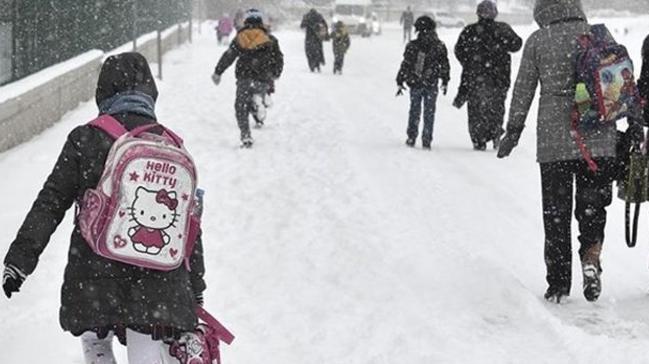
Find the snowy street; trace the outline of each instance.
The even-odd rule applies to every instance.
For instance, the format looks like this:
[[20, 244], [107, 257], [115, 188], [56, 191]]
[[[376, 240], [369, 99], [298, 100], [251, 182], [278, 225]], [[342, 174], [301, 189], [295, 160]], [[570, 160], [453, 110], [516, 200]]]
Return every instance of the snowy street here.
[[[649, 216], [643, 211], [637, 248], [627, 249], [624, 240], [623, 202], [615, 199], [609, 213], [603, 257], [602, 296], [597, 303], [587, 303], [581, 292], [581, 275], [574, 233], [573, 288], [568, 303], [557, 306], [544, 302], [545, 274], [539, 168], [535, 160], [536, 102], [520, 143], [508, 159], [498, 161], [490, 143], [487, 152], [473, 152], [466, 125], [466, 109], [456, 110], [451, 104], [459, 83], [460, 65], [452, 54], [460, 29], [440, 29], [440, 36], [449, 50], [452, 74], [448, 95], [439, 95], [432, 151], [404, 147], [409, 97], [395, 97], [395, 78], [403, 51], [400, 30], [393, 26], [369, 40], [354, 36], [342, 76], [333, 76], [331, 43], [325, 43], [327, 64], [320, 75], [308, 72], [302, 33], [287, 26], [276, 33], [287, 62], [263, 130], [253, 129], [254, 147], [250, 150], [239, 149], [239, 133], [234, 116], [235, 82], [233, 65], [217, 88], [209, 78], [225, 46], [217, 46], [210, 27], [204, 25], [202, 36], [167, 55], [157, 106], [158, 119], [183, 137], [199, 168], [199, 184], [205, 191], [204, 239], [207, 274], [206, 307], [237, 336], [232, 346], [222, 346], [224, 364], [397, 363], [649, 363]], [[80, 341], [60, 329], [58, 321], [59, 298], [72, 224], [72, 209], [42, 256], [38, 268], [12, 300], [0, 299], [2, 352], [0, 363], [83, 363]], [[60, 123], [29, 142], [0, 155], [5, 210], [0, 213], [0, 226], [5, 233], [0, 245], [3, 256], [58, 155], [68, 131], [96, 116], [97, 106], [91, 101], [68, 113]], [[628, 47], [639, 74], [641, 42], [647, 34], [647, 17], [606, 21], [610, 28], [628, 26], [629, 35], [618, 34], [618, 41]], [[525, 39], [537, 26], [514, 28]], [[515, 78], [521, 53], [516, 53], [512, 69]], [[125, 363], [125, 351], [115, 342], [119, 358]]]

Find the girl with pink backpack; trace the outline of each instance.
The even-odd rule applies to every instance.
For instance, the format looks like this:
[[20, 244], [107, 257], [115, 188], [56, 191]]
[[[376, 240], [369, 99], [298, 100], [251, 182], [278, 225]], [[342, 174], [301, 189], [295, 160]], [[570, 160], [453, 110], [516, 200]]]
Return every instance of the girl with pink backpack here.
[[[158, 92], [146, 59], [140, 53], [124, 53], [107, 58], [102, 67], [96, 90], [96, 99], [100, 117], [91, 123], [77, 127], [69, 134], [57, 162], [27, 216], [4, 260], [3, 289], [8, 298], [18, 291], [27, 277], [34, 272], [40, 256], [66, 212], [76, 202], [78, 206], [61, 295], [60, 323], [63, 329], [81, 338], [86, 363], [116, 363], [112, 351], [112, 338], [117, 337], [127, 348], [129, 363], [179, 363], [169, 345], [194, 331], [198, 324], [197, 308], [203, 304], [204, 272], [201, 238], [190, 238], [191, 226], [198, 232], [193, 220], [196, 188], [191, 159], [184, 165], [172, 161], [156, 163], [142, 159], [145, 149], [125, 150], [121, 156], [134, 155], [119, 178], [108, 175], [110, 161], [120, 160], [113, 147], [145, 134], [142, 140], [167, 146], [170, 151], [175, 143], [179, 153], [183, 152], [182, 140], [158, 123], [154, 109]], [[105, 250], [97, 249], [94, 243], [103, 244]]]
[[228, 14], [224, 14], [218, 21], [218, 23], [215, 29], [217, 34], [217, 40], [219, 44], [224, 44], [228, 42], [230, 35], [234, 29], [234, 21], [230, 18]]

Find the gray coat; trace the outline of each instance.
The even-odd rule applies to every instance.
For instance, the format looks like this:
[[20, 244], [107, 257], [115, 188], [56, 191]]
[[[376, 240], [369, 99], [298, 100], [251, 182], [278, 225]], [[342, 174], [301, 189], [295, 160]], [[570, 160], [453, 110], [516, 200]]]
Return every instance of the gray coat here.
[[[522, 60], [514, 88], [507, 128], [507, 132], [519, 133], [523, 128], [539, 82], [541, 86], [537, 125], [537, 162], [542, 163], [569, 160], [577, 160], [583, 158], [571, 134], [571, 120], [570, 115], [574, 100], [575, 78], [575, 61], [577, 48], [576, 41], [579, 35], [587, 33], [590, 28], [579, 0], [537, 0], [534, 12], [535, 20], [541, 28], [533, 33], [526, 42]], [[615, 124], [582, 133], [586, 145], [594, 157], [615, 157], [616, 131]]]

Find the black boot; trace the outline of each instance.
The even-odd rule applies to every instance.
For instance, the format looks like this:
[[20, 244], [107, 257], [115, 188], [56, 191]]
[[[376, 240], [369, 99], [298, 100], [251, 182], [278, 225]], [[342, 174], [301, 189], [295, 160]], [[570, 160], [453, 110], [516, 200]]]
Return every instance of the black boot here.
[[587, 263], [582, 265], [583, 281], [583, 292], [584, 296], [588, 301], [592, 302], [596, 301], [599, 297], [601, 293], [601, 287], [600, 272], [598, 267], [595, 264]]
[[549, 302], [558, 304], [562, 303], [566, 300], [569, 295], [569, 291], [566, 287], [561, 287], [549, 286], [543, 297]]

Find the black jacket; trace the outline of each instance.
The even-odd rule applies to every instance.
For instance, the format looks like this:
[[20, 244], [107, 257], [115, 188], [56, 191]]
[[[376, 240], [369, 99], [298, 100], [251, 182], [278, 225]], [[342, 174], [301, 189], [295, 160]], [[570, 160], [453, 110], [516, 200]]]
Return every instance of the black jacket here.
[[455, 55], [462, 65], [464, 75], [468, 84], [469, 88], [476, 83], [488, 78], [499, 88], [509, 88], [511, 83], [511, 57], [509, 53], [519, 51], [522, 46], [522, 40], [508, 24], [485, 19], [481, 19], [476, 23], [467, 26], [461, 33], [455, 47]]
[[[140, 332], [154, 334], [158, 336], [176, 336], [182, 331], [193, 329], [198, 321], [194, 312], [195, 294], [205, 290], [202, 245], [200, 240], [191, 258], [191, 273], [182, 267], [170, 272], [153, 271], [105, 259], [94, 253], [81, 235], [76, 223], [71, 239], [61, 296], [60, 322], [63, 329], [77, 335], [89, 330], [103, 332], [130, 327]], [[113, 140], [104, 132], [84, 124], [76, 128], [69, 134], [57, 161], [20, 229], [5, 258], [5, 264], [13, 264], [29, 275], [35, 270], [40, 256], [65, 214], [74, 203], [80, 200], [87, 189], [96, 187], [104, 168], [104, 163]], [[155, 99], [157, 95], [156, 87], [145, 59], [137, 53], [127, 53], [108, 58], [103, 67], [99, 78], [96, 96], [98, 104], [118, 92], [133, 90], [145, 92]], [[129, 130], [156, 121], [136, 114], [113, 115]]]
[[327, 38], [328, 26], [326, 21], [322, 15], [318, 11], [312, 10], [305, 14], [300, 25], [300, 27], [306, 31], [306, 41], [321, 42]]
[[335, 30], [331, 33], [330, 37], [332, 40], [333, 52], [337, 55], [342, 55], [346, 53], [349, 48], [351, 44], [351, 40], [348, 31], [344, 28], [340, 28]]
[[448, 84], [450, 77], [450, 69], [446, 47], [434, 32], [432, 33], [420, 33], [418, 38], [408, 43], [404, 54], [404, 58], [397, 76], [397, 84], [402, 86], [405, 82], [409, 87], [414, 88], [430, 87], [437, 86], [440, 79], [444, 85]]
[[644, 117], [645, 125], [649, 125], [649, 36], [647, 36], [644, 41], [642, 49], [642, 65], [641, 74], [638, 83], [640, 94], [647, 102], [644, 109]]
[[268, 33], [264, 26], [247, 25], [240, 30], [228, 49], [222, 56], [217, 65], [215, 71], [216, 74], [220, 75], [224, 73], [228, 67], [238, 59], [235, 73], [237, 79], [248, 79], [262, 81], [272, 81], [280, 77], [284, 67], [283, 55], [276, 38]]

